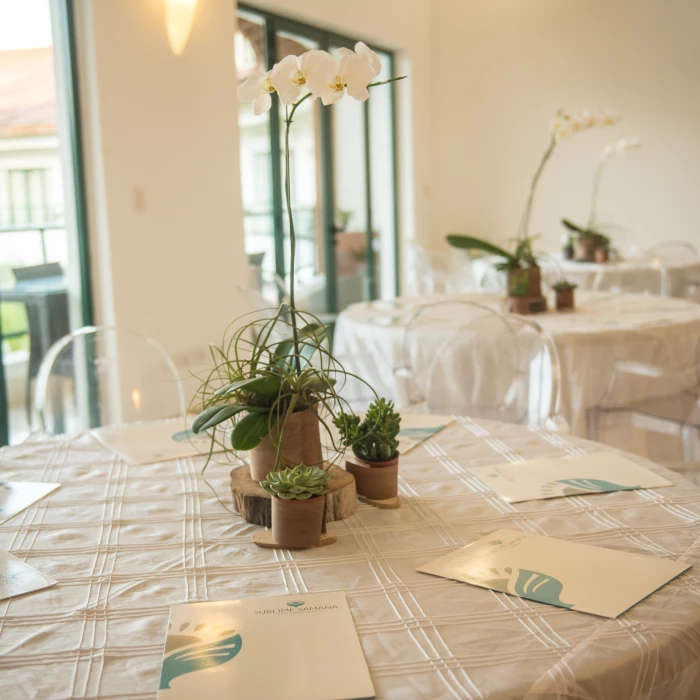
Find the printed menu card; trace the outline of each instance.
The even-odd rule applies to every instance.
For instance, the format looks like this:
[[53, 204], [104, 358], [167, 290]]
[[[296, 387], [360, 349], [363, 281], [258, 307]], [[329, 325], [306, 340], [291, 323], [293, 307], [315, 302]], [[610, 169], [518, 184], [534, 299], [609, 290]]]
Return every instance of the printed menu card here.
[[401, 414], [401, 429], [398, 437], [399, 441], [399, 445], [398, 450], [400, 454], [404, 455], [418, 445], [439, 432], [452, 423], [454, 419], [449, 416], [416, 414]]
[[46, 576], [21, 560], [4, 550], [0, 550], [0, 601], [5, 599], [40, 590], [54, 585], [56, 580]]
[[0, 482], [0, 524], [4, 524], [8, 520], [31, 505], [44, 497], [59, 487], [60, 483], [28, 482], [16, 482], [8, 481], [6, 482]]
[[[97, 439], [131, 465], [140, 465], [209, 453], [212, 438], [205, 434], [198, 435], [189, 430], [184, 430], [184, 421], [180, 419], [163, 420], [102, 427], [91, 431]], [[219, 447], [215, 446], [214, 452], [220, 451]]]
[[350, 700], [375, 697], [375, 692], [344, 592], [308, 593], [253, 599], [174, 605], [171, 610], [163, 658], [158, 700], [236, 699], [242, 700]]
[[417, 571], [460, 581], [542, 603], [610, 618], [615, 618], [691, 567], [687, 563], [587, 545], [506, 529], [501, 529], [471, 544], [419, 567]]
[[586, 454], [554, 458], [537, 459], [494, 466], [473, 467], [468, 470], [510, 503], [560, 497], [572, 495], [587, 495], [597, 493], [669, 486], [671, 482], [621, 455], [613, 452], [595, 452]]

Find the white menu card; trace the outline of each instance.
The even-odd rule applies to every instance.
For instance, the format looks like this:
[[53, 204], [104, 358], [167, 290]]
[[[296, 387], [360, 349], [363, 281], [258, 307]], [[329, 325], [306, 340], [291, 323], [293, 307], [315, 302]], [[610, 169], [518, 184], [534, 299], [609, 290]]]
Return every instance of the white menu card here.
[[8, 520], [31, 505], [44, 497], [59, 487], [60, 483], [30, 482], [19, 482], [7, 481], [5, 482], [0, 482], [0, 524], [4, 524]]
[[493, 466], [469, 467], [469, 471], [511, 503], [560, 497], [572, 495], [588, 495], [598, 493], [670, 486], [671, 482], [625, 457], [614, 452], [595, 452], [584, 454], [553, 458], [536, 459]]
[[438, 415], [410, 414], [401, 414], [401, 429], [398, 438], [399, 442], [398, 453], [404, 455], [427, 439], [438, 433], [454, 421], [453, 417]]
[[[184, 428], [184, 419], [166, 419], [164, 420], [101, 427], [92, 430], [92, 434], [107, 447], [130, 464], [135, 466], [174, 459], [208, 454], [211, 446], [211, 437], [205, 433], [198, 435]], [[214, 452], [218, 452], [222, 449], [215, 444]]]
[[691, 567], [688, 563], [588, 545], [502, 528], [466, 546], [419, 567], [417, 571], [460, 581], [542, 603], [610, 618], [615, 618]]
[[229, 700], [352, 700], [375, 697], [375, 692], [344, 592], [304, 593], [284, 596], [204, 603], [191, 603], [172, 606], [165, 645], [158, 700]]
[[56, 584], [55, 580], [46, 576], [21, 560], [4, 550], [0, 550], [0, 601], [9, 598], [40, 590]]

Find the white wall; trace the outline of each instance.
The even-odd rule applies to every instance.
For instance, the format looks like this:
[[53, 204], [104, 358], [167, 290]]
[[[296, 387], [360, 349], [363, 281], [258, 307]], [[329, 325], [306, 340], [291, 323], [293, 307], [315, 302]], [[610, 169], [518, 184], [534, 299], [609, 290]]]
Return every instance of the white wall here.
[[190, 40], [181, 56], [173, 55], [167, 42], [164, 0], [83, 0], [78, 4], [84, 110], [85, 114], [94, 283], [97, 294], [96, 321], [115, 324], [157, 338], [180, 364], [190, 364], [212, 342], [218, 342], [227, 324], [242, 311], [237, 285], [247, 269], [243, 246], [238, 147], [236, 88], [233, 42], [235, 19], [232, 3], [215, 0], [200, 0]]
[[625, 118], [619, 128], [577, 135], [560, 147], [544, 176], [535, 206], [532, 229], [545, 235], [542, 247], [558, 246], [561, 216], [585, 220], [593, 172], [601, 145], [621, 136], [641, 136], [644, 148], [609, 164], [601, 190], [600, 209], [603, 218], [626, 229], [613, 237], [617, 244], [636, 243], [643, 247], [665, 239], [689, 239], [700, 247], [700, 199], [696, 196], [700, 173], [700, 3], [696, 0], [614, 0], [433, 0], [432, 87], [432, 234], [437, 245], [451, 231], [504, 239], [514, 236], [532, 174], [548, 139], [547, 124], [559, 106], [575, 110], [611, 107]]

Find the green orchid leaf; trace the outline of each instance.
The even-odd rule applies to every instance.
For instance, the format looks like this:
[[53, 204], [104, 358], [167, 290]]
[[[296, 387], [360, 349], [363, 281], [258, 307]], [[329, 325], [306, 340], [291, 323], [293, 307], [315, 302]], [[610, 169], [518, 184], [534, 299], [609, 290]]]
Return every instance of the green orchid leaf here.
[[192, 431], [196, 434], [202, 430], [205, 423], [212, 417], [217, 414], [219, 410], [223, 407], [220, 405], [216, 405], [210, 406], [199, 414], [195, 419], [192, 425]]
[[500, 247], [483, 239], [457, 234], [450, 234], [445, 238], [450, 246], [457, 248], [471, 250], [478, 250], [507, 259], [512, 262], [516, 262], [516, 258], [512, 254]]
[[234, 404], [230, 404], [219, 407], [219, 411], [212, 416], [204, 423], [200, 426], [200, 432], [220, 424], [233, 417], [242, 411], [248, 408], [245, 406]]
[[585, 235], [589, 235], [589, 231], [575, 224], [567, 219], [562, 219], [561, 222], [566, 228], [570, 230], [585, 236]]
[[240, 420], [233, 429], [231, 437], [231, 444], [234, 450], [243, 451], [248, 451], [258, 446], [269, 433], [269, 415], [260, 413], [249, 413]]
[[225, 393], [228, 395], [242, 389], [250, 393], [259, 394], [266, 397], [276, 397], [279, 393], [281, 386], [281, 377], [274, 375], [266, 375], [258, 377], [250, 377], [231, 384]]

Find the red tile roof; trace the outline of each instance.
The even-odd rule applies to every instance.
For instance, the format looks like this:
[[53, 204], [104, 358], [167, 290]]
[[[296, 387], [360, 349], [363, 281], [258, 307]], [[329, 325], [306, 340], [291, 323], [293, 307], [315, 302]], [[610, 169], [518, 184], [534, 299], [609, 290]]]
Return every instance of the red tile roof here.
[[0, 51], [0, 138], [31, 135], [52, 134], [56, 132], [56, 100], [53, 53], [53, 47]]

